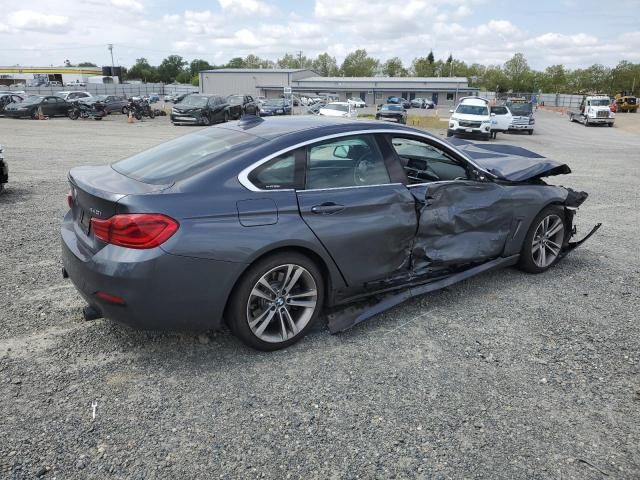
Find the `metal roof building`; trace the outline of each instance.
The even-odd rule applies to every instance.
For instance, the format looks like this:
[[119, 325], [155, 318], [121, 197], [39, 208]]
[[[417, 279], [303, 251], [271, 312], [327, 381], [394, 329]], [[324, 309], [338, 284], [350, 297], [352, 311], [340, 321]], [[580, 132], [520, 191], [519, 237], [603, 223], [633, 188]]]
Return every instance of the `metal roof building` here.
[[409, 99], [420, 97], [427, 98], [439, 104], [453, 104], [459, 97], [478, 95], [478, 88], [468, 87], [468, 79], [464, 77], [321, 77], [311, 69], [217, 69], [200, 72], [201, 93], [228, 95], [234, 93], [244, 93], [256, 96], [276, 97], [283, 94], [283, 87], [290, 87], [297, 96], [317, 96], [325, 94], [331, 94], [343, 100], [352, 97], [359, 97], [369, 104], [383, 103], [390, 96], [397, 96]]

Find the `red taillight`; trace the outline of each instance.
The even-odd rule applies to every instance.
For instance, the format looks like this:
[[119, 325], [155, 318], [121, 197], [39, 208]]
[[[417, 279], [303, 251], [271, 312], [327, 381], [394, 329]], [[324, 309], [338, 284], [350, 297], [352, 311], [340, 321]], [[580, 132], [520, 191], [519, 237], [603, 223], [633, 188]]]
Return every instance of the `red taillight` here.
[[67, 202], [68, 205], [70, 209], [73, 208], [74, 198], [73, 200], [73, 195], [71, 191], [69, 191], [66, 196]]
[[147, 214], [138, 213], [134, 214], [119, 214], [103, 220], [92, 218], [91, 227], [96, 237], [107, 243], [124, 247], [138, 249], [147, 249], [159, 246], [171, 237], [177, 230], [179, 226], [178, 222], [167, 216], [160, 214]]
[[114, 304], [123, 305], [125, 304], [125, 300], [121, 297], [101, 291], [97, 291], [95, 294], [96, 297], [100, 299]]

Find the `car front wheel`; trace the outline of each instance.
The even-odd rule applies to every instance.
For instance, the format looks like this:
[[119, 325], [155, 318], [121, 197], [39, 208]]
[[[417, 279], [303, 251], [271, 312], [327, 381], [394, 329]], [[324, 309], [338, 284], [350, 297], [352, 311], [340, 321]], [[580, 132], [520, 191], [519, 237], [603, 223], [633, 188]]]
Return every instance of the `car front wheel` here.
[[227, 321], [233, 333], [249, 346], [259, 350], [270, 351], [284, 348], [298, 341], [304, 336], [318, 316], [322, 308], [324, 297], [324, 284], [321, 272], [315, 264], [306, 256], [293, 252], [284, 252], [264, 258], [249, 268], [234, 290], [227, 311]]
[[566, 233], [566, 224], [564, 208], [557, 205], [552, 205], [547, 207], [538, 214], [534, 220], [524, 241], [519, 262], [519, 267], [523, 270], [530, 273], [540, 273], [545, 271], [553, 265], [559, 258], [561, 252], [564, 245]]

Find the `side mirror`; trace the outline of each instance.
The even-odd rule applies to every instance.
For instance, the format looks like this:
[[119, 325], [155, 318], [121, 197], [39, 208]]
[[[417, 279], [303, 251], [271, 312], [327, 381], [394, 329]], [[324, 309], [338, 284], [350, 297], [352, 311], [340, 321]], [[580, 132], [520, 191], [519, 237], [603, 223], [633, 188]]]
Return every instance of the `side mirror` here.
[[450, 113], [454, 113], [454, 110], [452, 109], [449, 110]]
[[343, 145], [339, 145], [334, 148], [334, 150], [333, 154], [335, 158], [340, 158], [344, 159], [348, 158], [349, 150], [348, 146]]

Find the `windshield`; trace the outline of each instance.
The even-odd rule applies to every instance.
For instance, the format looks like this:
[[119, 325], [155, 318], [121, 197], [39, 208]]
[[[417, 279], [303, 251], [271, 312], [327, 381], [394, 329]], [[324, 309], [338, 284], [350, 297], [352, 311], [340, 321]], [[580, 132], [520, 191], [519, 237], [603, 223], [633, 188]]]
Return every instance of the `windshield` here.
[[513, 115], [520, 115], [522, 116], [532, 114], [532, 105], [528, 103], [515, 103], [513, 104], [507, 104]]
[[198, 95], [188, 95], [180, 102], [180, 106], [202, 107], [206, 106], [209, 97]]
[[265, 141], [261, 138], [242, 132], [218, 128], [209, 128], [190, 135], [186, 135], [162, 144], [140, 153], [112, 164], [112, 168], [123, 175], [145, 183], [156, 184], [168, 184], [192, 175], [203, 169], [230, 159], [248, 149], [252, 148]]
[[382, 106], [381, 110], [386, 111], [402, 111], [402, 107], [399, 105], [385, 105], [383, 106]]
[[339, 104], [333, 103], [331, 103], [322, 108], [327, 109], [329, 109], [343, 112], [347, 112], [350, 110], [349, 109], [348, 105]]
[[227, 102], [232, 105], [241, 104], [243, 103], [243, 96], [237, 95], [227, 96]]
[[486, 106], [470, 105], [465, 104], [461, 104], [456, 108], [456, 113], [472, 115], [480, 115], [484, 116], [488, 115], [488, 111]]
[[42, 101], [43, 97], [39, 96], [29, 96], [21, 103], [28, 104], [32, 104], [39, 103]]
[[591, 106], [608, 106], [610, 102], [609, 101], [608, 99], [592, 99], [591, 102]]

